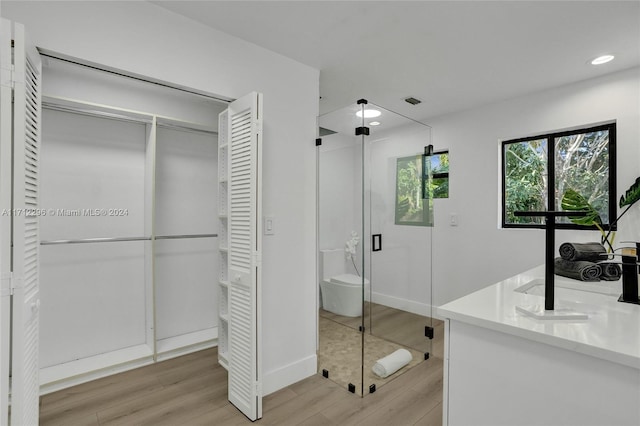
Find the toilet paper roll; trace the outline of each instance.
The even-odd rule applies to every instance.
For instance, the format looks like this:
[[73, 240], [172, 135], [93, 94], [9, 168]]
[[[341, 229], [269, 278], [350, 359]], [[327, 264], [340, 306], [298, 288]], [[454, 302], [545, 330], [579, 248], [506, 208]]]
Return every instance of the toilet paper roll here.
[[371, 370], [378, 376], [382, 378], [386, 378], [408, 364], [412, 361], [412, 355], [407, 349], [399, 349], [394, 352], [376, 361]]

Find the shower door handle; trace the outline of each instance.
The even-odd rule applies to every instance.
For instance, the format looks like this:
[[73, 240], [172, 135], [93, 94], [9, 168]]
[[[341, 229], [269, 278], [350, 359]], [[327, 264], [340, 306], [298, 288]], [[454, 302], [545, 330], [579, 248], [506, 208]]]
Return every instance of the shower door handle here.
[[382, 234], [372, 234], [372, 251], [374, 252], [383, 250], [382, 249]]

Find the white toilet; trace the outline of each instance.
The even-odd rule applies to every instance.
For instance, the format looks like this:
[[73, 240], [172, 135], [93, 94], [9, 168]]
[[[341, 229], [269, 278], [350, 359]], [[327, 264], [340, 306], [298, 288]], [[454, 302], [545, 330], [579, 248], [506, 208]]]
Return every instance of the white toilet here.
[[[357, 317], [362, 315], [362, 303], [363, 293], [362, 289], [363, 279], [357, 275], [346, 273], [348, 261], [344, 249], [320, 250], [320, 269], [322, 274], [320, 283], [322, 303], [323, 309], [336, 314], [349, 317]], [[366, 278], [364, 279], [365, 289], [368, 288], [369, 282]]]

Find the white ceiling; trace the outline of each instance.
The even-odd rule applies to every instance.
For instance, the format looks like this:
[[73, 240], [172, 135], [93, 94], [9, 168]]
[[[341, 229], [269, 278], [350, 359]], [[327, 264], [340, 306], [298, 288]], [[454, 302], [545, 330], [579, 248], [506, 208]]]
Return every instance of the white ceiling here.
[[[410, 117], [419, 120], [582, 80], [640, 65], [640, 1], [300, 1], [155, 1], [153, 3], [227, 33], [274, 51], [320, 70], [320, 112], [324, 113], [343, 107], [363, 98]], [[589, 65], [588, 61], [604, 53], [617, 55], [613, 62], [598, 67]], [[412, 106], [402, 100], [411, 95], [423, 101], [419, 106]]]

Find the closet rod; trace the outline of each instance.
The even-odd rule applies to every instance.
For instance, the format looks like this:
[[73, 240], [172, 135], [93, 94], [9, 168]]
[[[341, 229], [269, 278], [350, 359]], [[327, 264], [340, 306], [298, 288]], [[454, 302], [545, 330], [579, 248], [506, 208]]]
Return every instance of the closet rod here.
[[[40, 245], [50, 245], [73, 244], [93, 243], [112, 242], [142, 241], [148, 241], [152, 240], [152, 237], [109, 237], [105, 238], [93, 238], [69, 240], [57, 240], [41, 241]], [[218, 234], [186, 234], [182, 235], [172, 235], [156, 236], [154, 240], [169, 239], [182, 239], [205, 238], [211, 238], [218, 237]]]
[[190, 234], [188, 235], [172, 235], [156, 236], [155, 238], [156, 240], [167, 239], [182, 239], [203, 238], [211, 238], [218, 237], [218, 234]]
[[151, 237], [108, 237], [106, 238], [91, 238], [83, 239], [63, 240], [59, 240], [41, 241], [39, 245], [49, 245], [72, 244], [91, 243], [114, 242], [137, 241], [147, 241], [151, 240]]

